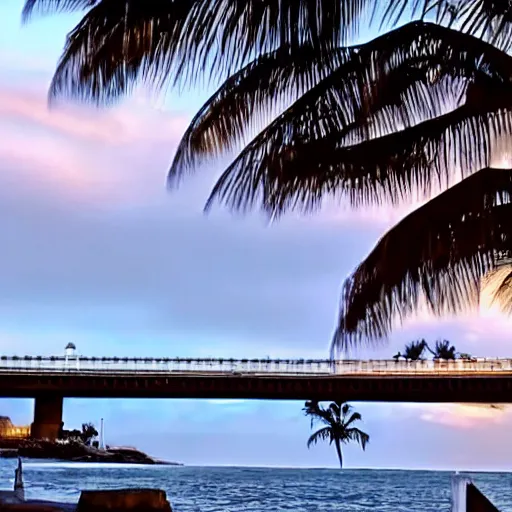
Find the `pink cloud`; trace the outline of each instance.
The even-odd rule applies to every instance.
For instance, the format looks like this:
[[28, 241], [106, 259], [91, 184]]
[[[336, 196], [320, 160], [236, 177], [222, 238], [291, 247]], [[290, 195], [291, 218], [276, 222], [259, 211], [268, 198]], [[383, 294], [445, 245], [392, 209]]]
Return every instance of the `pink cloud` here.
[[27, 123], [33, 123], [49, 130], [60, 132], [66, 135], [88, 141], [99, 142], [118, 145], [147, 140], [177, 139], [186, 128], [189, 116], [181, 114], [171, 114], [126, 103], [117, 108], [105, 109], [96, 109], [73, 105], [59, 105], [50, 109], [47, 104], [44, 88], [42, 86], [38, 93], [25, 90], [0, 89], [0, 115], [5, 120]]
[[48, 109], [43, 87], [37, 92], [22, 89], [14, 91], [0, 86], [0, 155], [2, 163], [2, 175], [23, 176], [23, 186], [27, 186], [61, 198], [72, 198], [108, 206], [136, 204], [146, 201], [149, 194], [164, 193], [164, 180], [171, 156], [188, 122], [187, 116], [155, 109], [146, 105], [125, 103], [115, 108], [101, 110], [83, 107], [65, 106]]
[[419, 418], [425, 422], [438, 424], [452, 428], [461, 429], [485, 428], [492, 424], [501, 424], [510, 420], [511, 414], [511, 410], [502, 405], [484, 404], [412, 404], [402, 404], [402, 407], [409, 409], [417, 410], [419, 414]]

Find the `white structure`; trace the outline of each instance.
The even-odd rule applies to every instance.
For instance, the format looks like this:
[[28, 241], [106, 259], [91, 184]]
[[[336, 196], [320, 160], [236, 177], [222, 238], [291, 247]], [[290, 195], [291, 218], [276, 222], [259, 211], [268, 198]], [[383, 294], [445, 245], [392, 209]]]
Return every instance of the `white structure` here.
[[79, 371], [80, 367], [80, 359], [76, 352], [76, 347], [74, 343], [71, 342], [66, 345], [65, 350], [65, 363], [66, 369], [70, 369], [70, 367]]
[[452, 499], [451, 512], [467, 512], [467, 486], [472, 482], [468, 477], [461, 475], [457, 472], [452, 478]]
[[74, 343], [71, 342], [67, 344], [65, 348], [65, 355], [66, 359], [76, 358], [76, 347]]
[[99, 443], [99, 449], [103, 450], [104, 448], [104, 420], [102, 417], [101, 419]]

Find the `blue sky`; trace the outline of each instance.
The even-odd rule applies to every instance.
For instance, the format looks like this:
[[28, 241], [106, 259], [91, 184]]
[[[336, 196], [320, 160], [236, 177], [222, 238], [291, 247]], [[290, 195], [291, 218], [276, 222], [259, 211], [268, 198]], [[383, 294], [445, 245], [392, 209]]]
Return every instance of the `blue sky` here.
[[[78, 17], [66, 16], [37, 20], [23, 28], [20, 22], [21, 0], [1, 0], [0, 11], [0, 231], [3, 241], [0, 275], [0, 352], [8, 354], [61, 354], [66, 343], [73, 340], [83, 355], [200, 356], [237, 357], [327, 357], [341, 282], [388, 226], [404, 212], [387, 210], [356, 212], [331, 206], [311, 218], [291, 215], [270, 227], [256, 214], [238, 218], [219, 208], [206, 217], [202, 212], [203, 203], [222, 162], [214, 162], [172, 195], [165, 190], [165, 175], [178, 140], [208, 91], [192, 90], [180, 96], [150, 97], [139, 91], [115, 108], [101, 110], [77, 105], [60, 105], [49, 111], [46, 104], [46, 90], [66, 33]], [[302, 402], [114, 400], [68, 400], [65, 404], [65, 422], [69, 427], [105, 417], [107, 443], [136, 445], [152, 454], [193, 464], [336, 466], [336, 454], [325, 445], [308, 451], [309, 421], [301, 415]], [[510, 412], [455, 405], [357, 404], [372, 440], [365, 454], [350, 446], [345, 453], [348, 467], [458, 468], [509, 469], [512, 447], [507, 441], [512, 423]], [[387, 345], [358, 353], [362, 357], [385, 357], [393, 354], [407, 341], [418, 337], [451, 339], [460, 350], [478, 355], [509, 356], [510, 320], [487, 308], [478, 315], [440, 321], [421, 314], [395, 333]], [[23, 424], [31, 422], [33, 401], [1, 399], [0, 412]]]

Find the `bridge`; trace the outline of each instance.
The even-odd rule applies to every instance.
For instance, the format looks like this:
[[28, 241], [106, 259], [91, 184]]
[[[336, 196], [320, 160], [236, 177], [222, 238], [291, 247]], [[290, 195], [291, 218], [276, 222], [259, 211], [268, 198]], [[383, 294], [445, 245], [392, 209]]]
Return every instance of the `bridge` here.
[[472, 359], [406, 361], [384, 360], [285, 360], [269, 359], [153, 358], [83, 357], [75, 354], [74, 347], [70, 343], [64, 356], [43, 357], [23, 356], [0, 356], [0, 397], [35, 398], [34, 420], [31, 429], [32, 437], [55, 439], [61, 427], [64, 397], [102, 398], [201, 398], [206, 399], [331, 400], [389, 402], [406, 402], [505, 403], [512, 402], [512, 359]]

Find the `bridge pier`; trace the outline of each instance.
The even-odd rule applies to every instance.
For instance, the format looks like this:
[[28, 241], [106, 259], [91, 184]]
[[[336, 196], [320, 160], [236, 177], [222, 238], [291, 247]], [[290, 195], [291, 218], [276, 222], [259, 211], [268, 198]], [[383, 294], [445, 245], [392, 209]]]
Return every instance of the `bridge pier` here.
[[39, 396], [35, 398], [34, 415], [34, 420], [31, 426], [31, 437], [38, 439], [48, 439], [52, 441], [58, 438], [62, 423], [63, 400], [62, 396], [47, 395], [43, 396]]

